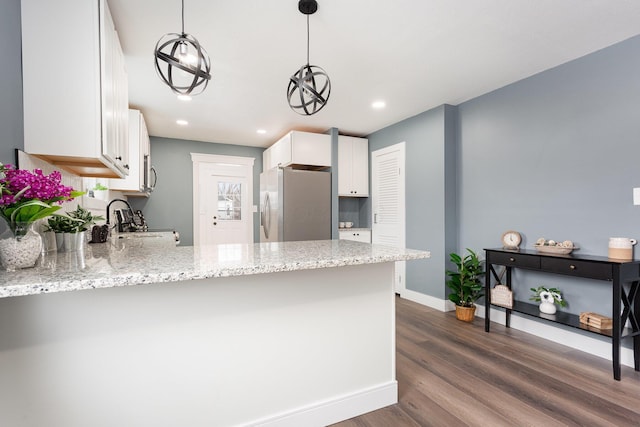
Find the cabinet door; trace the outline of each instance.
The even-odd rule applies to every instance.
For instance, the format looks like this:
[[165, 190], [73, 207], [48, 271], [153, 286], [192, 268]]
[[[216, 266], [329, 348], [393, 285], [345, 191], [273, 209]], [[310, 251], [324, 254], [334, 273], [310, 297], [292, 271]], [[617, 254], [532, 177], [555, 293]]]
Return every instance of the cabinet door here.
[[295, 164], [331, 167], [331, 135], [293, 131], [291, 134], [291, 157], [290, 164]]
[[100, 23], [99, 27], [100, 33], [101, 67], [100, 82], [101, 86], [102, 120], [102, 153], [104, 157], [114, 164], [117, 164], [117, 160], [119, 148], [118, 143], [118, 134], [117, 121], [119, 113], [118, 110], [118, 99], [117, 86], [115, 80], [117, 67], [116, 62], [115, 35], [115, 28], [110, 14], [106, 12], [109, 10], [106, 2], [102, 3], [104, 13], [100, 13]]
[[360, 197], [367, 197], [369, 194], [369, 157], [368, 140], [363, 138], [352, 138], [352, 186], [353, 194]]
[[366, 243], [371, 243], [371, 234], [370, 230], [356, 230], [352, 231], [348, 230], [339, 230], [339, 240], [349, 240]]
[[352, 196], [352, 162], [353, 158], [352, 154], [353, 150], [353, 146], [351, 138], [340, 136], [338, 144], [338, 192], [339, 196]]
[[339, 196], [358, 197], [368, 197], [369, 193], [368, 186], [369, 178], [368, 143], [368, 139], [345, 136], [340, 136], [338, 146], [338, 190]]
[[291, 164], [291, 134], [287, 134], [272, 146], [271, 159], [271, 168], [279, 166], [286, 166]]
[[139, 192], [144, 191], [145, 184], [144, 181], [144, 156], [150, 154], [149, 139], [148, 133], [143, 115], [140, 111], [131, 109], [127, 111], [128, 117], [127, 123], [129, 124], [128, 133], [128, 142], [127, 147], [129, 151], [128, 156], [130, 164], [128, 176], [124, 179], [111, 179], [109, 183], [110, 189], [131, 192]]

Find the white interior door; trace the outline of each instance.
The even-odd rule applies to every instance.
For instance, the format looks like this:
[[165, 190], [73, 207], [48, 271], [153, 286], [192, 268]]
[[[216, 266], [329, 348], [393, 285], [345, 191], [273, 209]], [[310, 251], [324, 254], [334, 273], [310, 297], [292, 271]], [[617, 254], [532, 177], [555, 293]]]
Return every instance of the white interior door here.
[[[405, 211], [405, 142], [397, 144], [372, 152], [372, 243], [404, 248], [406, 244], [405, 232], [406, 228]], [[396, 292], [401, 293], [405, 288], [405, 262], [396, 262], [396, 281], [395, 286]]]
[[253, 159], [224, 156], [191, 155], [194, 160], [194, 245], [241, 243], [253, 243], [253, 211], [252, 207], [253, 193]]

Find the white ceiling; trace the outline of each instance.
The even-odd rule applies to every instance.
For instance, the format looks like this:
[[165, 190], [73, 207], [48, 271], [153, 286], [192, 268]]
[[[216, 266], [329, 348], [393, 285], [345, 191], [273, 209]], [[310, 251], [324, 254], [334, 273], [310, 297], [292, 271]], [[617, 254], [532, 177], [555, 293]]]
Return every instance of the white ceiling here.
[[[155, 73], [153, 55], [155, 44], [166, 33], [181, 31], [181, 0], [108, 0], [124, 50], [129, 79], [130, 106], [143, 110], [151, 135], [181, 139], [266, 147], [291, 129], [323, 132], [336, 126], [341, 133], [363, 136], [401, 120], [445, 103], [455, 105], [542, 71], [640, 34], [640, 0], [318, 0], [318, 11], [310, 17], [310, 64], [322, 67], [330, 76], [332, 87], [329, 103], [314, 116], [301, 116], [290, 109], [286, 99], [287, 80], [306, 60], [306, 17], [297, 10], [298, 0], [185, 0], [185, 31], [196, 37], [211, 57], [212, 79], [207, 89], [188, 103], [179, 100]], [[372, 110], [371, 102], [384, 99], [387, 105], [384, 110]], [[190, 124], [186, 127], [176, 126], [175, 119], [187, 119]], [[259, 136], [256, 129], [265, 129], [267, 133]]]

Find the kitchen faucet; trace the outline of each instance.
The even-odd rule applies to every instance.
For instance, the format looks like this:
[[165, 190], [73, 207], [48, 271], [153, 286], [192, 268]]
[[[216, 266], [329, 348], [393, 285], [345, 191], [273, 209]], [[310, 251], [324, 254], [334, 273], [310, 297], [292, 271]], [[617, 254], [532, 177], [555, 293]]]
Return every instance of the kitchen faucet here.
[[121, 202], [125, 203], [130, 211], [133, 212], [131, 205], [129, 204], [127, 200], [116, 198], [117, 199], [113, 199], [107, 204], [106, 211], [106, 224], [110, 232], [111, 228], [110, 223], [110, 206], [115, 202]]

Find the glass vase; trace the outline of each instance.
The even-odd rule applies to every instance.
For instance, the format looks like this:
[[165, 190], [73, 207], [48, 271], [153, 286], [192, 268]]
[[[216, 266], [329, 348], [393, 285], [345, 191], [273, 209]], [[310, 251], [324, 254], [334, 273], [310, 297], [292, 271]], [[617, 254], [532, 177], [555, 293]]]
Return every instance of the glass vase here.
[[41, 254], [43, 244], [41, 236], [35, 229], [35, 222], [16, 222], [6, 229], [0, 236], [0, 264], [6, 271], [14, 271], [18, 269], [33, 267], [36, 263]]

